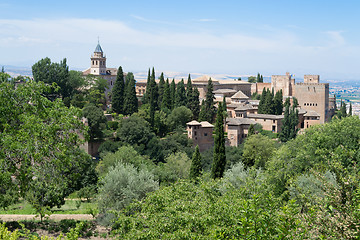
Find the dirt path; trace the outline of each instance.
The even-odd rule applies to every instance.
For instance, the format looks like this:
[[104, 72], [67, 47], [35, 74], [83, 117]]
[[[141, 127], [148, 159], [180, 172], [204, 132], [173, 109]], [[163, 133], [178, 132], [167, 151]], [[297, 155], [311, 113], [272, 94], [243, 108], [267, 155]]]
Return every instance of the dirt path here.
[[[93, 219], [92, 215], [88, 214], [52, 214], [54, 215], [50, 215], [49, 220], [53, 220], [58, 221], [65, 219], [84, 220], [91, 220]], [[7, 221], [11, 221], [30, 220], [40, 220], [40, 217], [36, 217], [36, 215], [30, 215], [10, 214], [2, 214], [4, 215], [0, 215], [0, 220], [7, 222]]]

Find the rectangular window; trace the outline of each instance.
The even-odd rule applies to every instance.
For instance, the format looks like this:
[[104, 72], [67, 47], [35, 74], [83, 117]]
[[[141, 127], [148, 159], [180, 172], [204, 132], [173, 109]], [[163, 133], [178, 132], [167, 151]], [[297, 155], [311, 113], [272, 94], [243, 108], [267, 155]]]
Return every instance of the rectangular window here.
[[207, 136], [207, 133], [204, 133], [204, 136]]

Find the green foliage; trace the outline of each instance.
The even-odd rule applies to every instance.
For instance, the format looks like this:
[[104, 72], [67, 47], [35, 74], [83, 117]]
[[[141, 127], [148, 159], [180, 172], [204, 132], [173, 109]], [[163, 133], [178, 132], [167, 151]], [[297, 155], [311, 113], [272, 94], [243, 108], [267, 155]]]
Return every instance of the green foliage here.
[[161, 109], [172, 109], [172, 104], [170, 88], [169, 80], [167, 79], [164, 85], [163, 96], [162, 95]]
[[107, 121], [103, 111], [99, 108], [92, 104], [88, 104], [84, 107], [83, 111], [83, 115], [87, 120], [89, 128], [89, 129], [90, 140], [92, 141], [96, 139], [102, 139], [103, 137], [103, 130], [105, 130]]
[[[71, 107], [67, 109], [59, 98], [52, 102], [42, 95], [52, 88], [43, 83], [30, 82], [19, 85], [16, 89], [11, 85], [4, 83], [0, 85], [0, 129], [0, 146], [1, 172], [8, 176], [9, 173], [13, 178], [21, 196], [26, 196], [28, 191], [40, 191], [32, 193], [36, 196], [41, 195], [41, 188], [47, 189], [51, 194], [58, 190], [55, 196], [60, 198], [74, 190], [74, 183], [78, 183], [77, 179], [81, 178], [83, 173], [84, 162], [88, 160], [88, 155], [81, 151], [78, 146], [82, 142], [79, 137], [78, 133], [83, 133], [84, 127], [80, 120], [80, 113], [78, 109]], [[48, 200], [52, 202], [61, 203], [61, 199]], [[14, 189], [10, 188], [6, 190], [6, 194], [10, 193]]]
[[266, 162], [268, 162], [272, 156], [275, 150], [275, 142], [267, 137], [260, 134], [256, 134], [254, 135], [250, 135], [246, 140], [244, 144], [242, 159], [245, 166], [247, 167], [264, 168], [266, 164]]
[[195, 151], [193, 155], [190, 170], [190, 177], [191, 179], [195, 179], [201, 176], [202, 172], [201, 157], [201, 156], [198, 145], [197, 147], [196, 145]]
[[134, 200], [140, 200], [144, 198], [147, 193], [158, 189], [158, 182], [154, 180], [154, 175], [147, 170], [142, 168], [138, 169], [130, 164], [125, 164], [121, 162], [117, 162], [115, 166], [110, 168], [110, 170], [107, 174], [102, 181], [102, 185], [99, 190], [98, 201], [100, 213], [106, 213], [112, 210], [120, 210], [130, 204]]
[[254, 76], [249, 76], [248, 78], [248, 82], [251, 83], [256, 83], [257, 81], [256, 77]]
[[187, 106], [187, 99], [186, 92], [184, 84], [184, 80], [183, 79], [177, 84], [176, 88], [175, 99], [175, 107]]
[[116, 164], [121, 163], [125, 165], [130, 164], [139, 169], [140, 168], [146, 168], [146, 166], [150, 166], [151, 162], [148, 161], [136, 151], [133, 147], [129, 146], [122, 146], [114, 153], [108, 152], [102, 159], [98, 164], [96, 168], [97, 171], [100, 176], [103, 177], [108, 173], [111, 168], [116, 166]]
[[130, 145], [139, 147], [140, 149], [144, 149], [148, 143], [154, 136], [150, 129], [149, 123], [145, 120], [137, 116], [133, 115], [128, 118], [126, 118], [122, 119], [119, 129], [117, 131], [117, 138], [122, 142]]
[[290, 104], [290, 100], [288, 97], [285, 103], [284, 118], [282, 121], [282, 127], [281, 131], [279, 135], [279, 139], [283, 142], [286, 142], [296, 137], [298, 131], [297, 127], [298, 123], [298, 110], [296, 109], [297, 105], [297, 101], [295, 97], [293, 100], [293, 104], [291, 108]]
[[213, 179], [220, 178], [222, 179], [226, 164], [225, 143], [224, 128], [224, 120], [222, 104], [220, 102], [217, 113], [215, 128], [214, 147], [214, 159], [212, 164], [211, 175]]
[[264, 88], [262, 93], [260, 97], [259, 98], [260, 100], [258, 109], [258, 113], [260, 114], [264, 114], [281, 115], [283, 110], [283, 103], [282, 90], [279, 90], [274, 97], [274, 93], [273, 88], [271, 92], [270, 90]]
[[14, 181], [12, 180], [10, 172], [5, 171], [2, 166], [5, 164], [4, 160], [0, 160], [0, 168], [1, 172], [0, 177], [0, 207], [6, 210], [8, 206], [12, 205], [13, 203], [17, 202], [18, 198], [19, 198], [18, 189]]
[[126, 77], [127, 83], [125, 87], [123, 112], [127, 115], [130, 115], [138, 111], [138, 100], [136, 96], [135, 83], [135, 81], [133, 73], [129, 72]]
[[117, 75], [116, 80], [112, 89], [112, 109], [115, 113], [119, 114], [124, 112], [124, 97], [126, 90], [125, 92], [124, 80], [124, 76], [123, 71], [121, 66], [120, 65], [117, 71]]
[[211, 78], [210, 78], [208, 82], [206, 96], [206, 98], [204, 102], [202, 102], [201, 110], [199, 116], [199, 121], [208, 121], [209, 123], [213, 123], [214, 121], [215, 109], [214, 104], [214, 100], [215, 98], [213, 92], [213, 86]]
[[295, 219], [295, 214], [298, 209], [293, 203], [283, 204], [271, 196], [255, 194], [249, 197], [244, 197], [245, 187], [240, 190], [232, 188], [222, 194], [218, 190], [218, 183], [211, 180], [207, 182], [193, 183], [186, 181], [180, 181], [168, 187], [164, 187], [150, 194], [144, 201], [134, 203], [120, 213], [116, 222], [113, 226], [113, 232], [123, 239], [142, 238], [153, 239], [266, 239], [295, 238], [297, 229], [301, 228], [301, 222]]
[[178, 179], [182, 179], [187, 178], [189, 177], [191, 162], [191, 161], [187, 155], [183, 152], [180, 151], [169, 155], [165, 160], [165, 164], [163, 164], [163, 171], [167, 172], [169, 176], [167, 180], [168, 181], [174, 182]]
[[[66, 97], [70, 97], [72, 92], [74, 90], [70, 84], [69, 77], [69, 72], [68, 67], [66, 63], [66, 57], [59, 63], [52, 63], [49, 57], [45, 57], [47, 58], [42, 59], [36, 63], [32, 66], [32, 70], [33, 76], [35, 81], [39, 82], [40, 81], [45, 83], [51, 85], [55, 82], [60, 88], [58, 92], [63, 99]], [[57, 93], [53, 92], [48, 96], [55, 94], [58, 98], [59, 96]]]
[[175, 101], [176, 91], [176, 87], [175, 80], [173, 79], [170, 86], [170, 90], [171, 102], [171, 108], [172, 110], [175, 106]]
[[172, 130], [174, 130], [178, 128], [182, 128], [186, 127], [186, 123], [192, 120], [192, 114], [191, 110], [184, 106], [180, 106], [173, 109], [167, 120], [169, 128]]
[[282, 146], [275, 153], [270, 162], [268, 162], [267, 167], [271, 173], [269, 180], [273, 185], [275, 193], [279, 195], [283, 194], [285, 198], [288, 193], [288, 186], [294, 177], [304, 173], [312, 168], [322, 170], [330, 170], [334, 173], [340, 169], [345, 168], [349, 170], [352, 175], [354, 170], [352, 170], [353, 166], [360, 161], [359, 147], [360, 137], [360, 119], [357, 117], [349, 117], [342, 119], [335, 119], [329, 123], [321, 125], [314, 126], [306, 130], [305, 134], [299, 135], [294, 139]]

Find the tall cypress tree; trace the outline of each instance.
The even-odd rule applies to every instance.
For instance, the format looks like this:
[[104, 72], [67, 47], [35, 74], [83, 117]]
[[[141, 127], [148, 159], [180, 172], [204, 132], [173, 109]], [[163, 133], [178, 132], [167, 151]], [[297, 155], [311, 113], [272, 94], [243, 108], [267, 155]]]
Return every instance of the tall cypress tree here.
[[348, 116], [352, 116], [352, 102], [350, 102], [349, 110], [348, 115]]
[[198, 145], [197, 145], [195, 149], [195, 151], [192, 157], [192, 160], [190, 170], [190, 179], [195, 179], [201, 176], [202, 172], [201, 156]]
[[184, 80], [183, 79], [177, 84], [176, 88], [175, 101], [175, 107], [186, 106], [187, 106], [186, 97], [186, 92], [184, 84]]
[[260, 78], [260, 82], [263, 83], [263, 76], [261, 74]]
[[270, 92], [269, 88], [266, 93], [265, 101], [265, 105], [263, 110], [265, 114], [273, 114], [274, 112], [274, 102], [273, 98], [274, 100], [273, 90]]
[[119, 66], [117, 73], [116, 81], [112, 90], [112, 109], [115, 113], [119, 114], [123, 113], [123, 109], [124, 93], [124, 76], [123, 71], [121, 66]]
[[158, 105], [161, 106], [163, 95], [164, 91], [164, 87], [165, 83], [164, 76], [163, 72], [162, 72], [159, 78], [159, 82], [158, 86], [159, 92]]
[[149, 91], [150, 97], [150, 102], [149, 100], [150, 106], [150, 124], [153, 129], [154, 127], [155, 111], [158, 110], [158, 98], [159, 96], [158, 91], [158, 87], [155, 81], [155, 71], [153, 67], [152, 72], [150, 79], [150, 93]]
[[198, 120], [201, 121], [206, 121], [207, 114], [206, 111], [206, 107], [205, 100], [203, 99], [201, 104], [201, 108], [199, 114]]
[[284, 114], [284, 118], [282, 121], [282, 126], [281, 131], [279, 135], [279, 139], [283, 142], [287, 142], [290, 138], [291, 130], [290, 110], [290, 100], [291, 99], [287, 98], [284, 105], [285, 107]]
[[149, 103], [150, 94], [149, 96], [149, 94], [151, 85], [150, 87], [150, 67], [148, 70], [147, 82], [146, 86], [146, 90], [142, 97], [142, 103], [144, 104]]
[[211, 172], [211, 175], [213, 179], [220, 178], [222, 179], [225, 168], [226, 163], [225, 144], [224, 125], [223, 110], [222, 105], [223, 104], [219, 103], [219, 107], [217, 112], [215, 128], [214, 150], [213, 161]]
[[264, 86], [260, 99], [258, 109], [258, 114], [265, 114], [265, 104], [267, 92], [266, 88]]
[[171, 100], [170, 87], [169, 80], [167, 79], [164, 85], [163, 97], [162, 98], [161, 109], [165, 109], [165, 108], [170, 110], [171, 108]]
[[215, 108], [214, 105], [214, 99], [215, 99], [213, 91], [213, 86], [211, 78], [210, 78], [208, 82], [207, 89], [206, 97], [205, 102], [205, 111], [199, 118], [200, 121], [207, 121], [211, 123], [213, 123], [214, 119]]
[[224, 116], [226, 119], [227, 115], [227, 109], [226, 98], [224, 95], [223, 99], [223, 103], [222, 104], [224, 105], [222, 105], [224, 112]]
[[292, 139], [296, 137], [298, 131], [297, 126], [299, 122], [298, 111], [297, 106], [298, 108], [298, 102], [296, 98], [294, 96], [293, 101], [293, 103], [292, 108], [290, 114], [290, 119], [291, 123], [290, 128], [290, 135], [289, 139]]
[[173, 79], [170, 86], [171, 103], [171, 108], [172, 110], [175, 106], [175, 102], [176, 88], [175, 80], [173, 77]]
[[340, 110], [341, 114], [341, 118], [343, 118], [347, 116], [346, 109], [346, 105], [345, 101], [342, 101], [341, 99], [341, 106]]
[[135, 81], [133, 73], [129, 72], [127, 75], [128, 83], [126, 84], [126, 88], [124, 102], [124, 113], [128, 115], [130, 115], [138, 111], [138, 100], [136, 96], [135, 83]]
[[293, 97], [293, 105], [291, 108], [290, 104], [290, 100], [291, 99], [287, 98], [284, 105], [285, 107], [284, 114], [284, 118], [282, 121], [282, 127], [281, 131], [279, 135], [279, 139], [283, 142], [287, 142], [291, 139], [296, 137], [298, 129], [297, 130], [298, 120], [298, 111], [296, 107], [298, 106], [297, 99]]
[[191, 109], [192, 101], [193, 100], [192, 97], [193, 95], [192, 94], [193, 90], [190, 74], [188, 76], [187, 86], [186, 87], [186, 91], [187, 105], [189, 109]]
[[256, 82], [260, 82], [261, 80], [260, 73], [258, 73], [257, 76]]
[[200, 110], [199, 93], [198, 89], [195, 86], [192, 93], [191, 101], [192, 103], [190, 110], [191, 109], [193, 113], [193, 119], [198, 119], [199, 117]]
[[277, 115], [281, 115], [283, 110], [283, 100], [282, 91], [280, 88], [280, 90], [276, 92], [274, 99], [274, 114]]

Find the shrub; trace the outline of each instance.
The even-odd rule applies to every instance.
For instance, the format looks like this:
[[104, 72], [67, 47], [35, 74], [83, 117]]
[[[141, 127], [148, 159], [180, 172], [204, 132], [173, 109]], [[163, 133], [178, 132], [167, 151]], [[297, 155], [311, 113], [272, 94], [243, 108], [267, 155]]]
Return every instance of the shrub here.
[[120, 210], [125, 207], [129, 204], [134, 200], [139, 200], [145, 197], [147, 193], [156, 190], [159, 186], [158, 182], [154, 180], [154, 175], [144, 168], [140, 169], [135, 168], [133, 165], [119, 162], [113, 167], [111, 167], [109, 172], [102, 181], [102, 185], [99, 190], [98, 199], [99, 209], [101, 213], [105, 213], [112, 210]]

